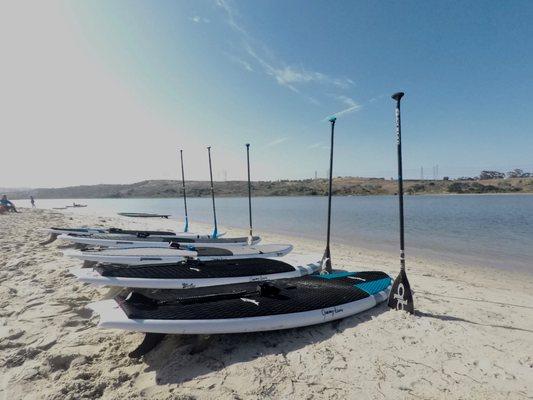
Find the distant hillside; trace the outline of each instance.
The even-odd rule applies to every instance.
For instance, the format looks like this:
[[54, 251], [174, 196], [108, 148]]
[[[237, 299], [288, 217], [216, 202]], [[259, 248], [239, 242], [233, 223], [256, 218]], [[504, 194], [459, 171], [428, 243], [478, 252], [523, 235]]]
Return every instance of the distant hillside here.
[[[131, 184], [109, 184], [78, 186], [59, 188], [24, 189], [8, 190], [7, 194], [13, 199], [22, 198], [27, 198], [31, 195], [41, 199], [50, 198], [126, 198], [175, 197], [181, 195], [181, 182], [170, 180], [150, 180]], [[481, 193], [533, 193], [533, 178], [508, 178], [506, 179], [472, 180], [409, 180], [404, 183], [406, 193], [410, 194]], [[322, 196], [327, 194], [327, 179], [308, 179], [305, 180], [256, 181], [252, 183], [254, 196]], [[334, 195], [378, 195], [395, 194], [397, 189], [397, 181], [375, 178], [338, 177], [334, 179], [333, 188]], [[247, 196], [247, 181], [226, 181], [214, 183], [217, 196], [226, 197]], [[191, 197], [205, 197], [210, 195], [209, 181], [188, 181], [187, 186], [187, 194]]]

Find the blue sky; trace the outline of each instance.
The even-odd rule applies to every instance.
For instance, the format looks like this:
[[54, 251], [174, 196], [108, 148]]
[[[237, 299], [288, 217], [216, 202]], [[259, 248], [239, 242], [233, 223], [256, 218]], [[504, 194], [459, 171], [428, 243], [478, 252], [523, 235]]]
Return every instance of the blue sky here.
[[[337, 113], [335, 175], [395, 176], [394, 105], [389, 95], [398, 90], [406, 91], [402, 111], [406, 176], [419, 177], [423, 165], [426, 177], [433, 177], [433, 166], [439, 164], [439, 176], [474, 175], [482, 169], [506, 170], [516, 167], [533, 170], [533, 119], [530, 95], [533, 91], [533, 3], [524, 1], [495, 2], [379, 1], [262, 1], [202, 0], [194, 1], [105, 1], [52, 3], [39, 11], [13, 5], [9, 19], [35, 12], [39, 16], [16, 24], [6, 19], [11, 72], [4, 80], [8, 88], [3, 101], [12, 117], [2, 127], [17, 136], [21, 146], [0, 154], [4, 159], [29, 166], [0, 182], [0, 186], [57, 186], [81, 183], [128, 182], [177, 176], [177, 148], [184, 148], [188, 178], [208, 179], [206, 145], [212, 145], [216, 178], [244, 179], [244, 142], [252, 143], [253, 176], [257, 179], [302, 178], [327, 174], [329, 127], [324, 118]], [[22, 116], [41, 115], [37, 123], [21, 122]], [[28, 137], [38, 143], [28, 158]], [[29, 87], [23, 101], [20, 86]], [[63, 166], [76, 164], [75, 172]], [[20, 103], [8, 100], [21, 96]]]

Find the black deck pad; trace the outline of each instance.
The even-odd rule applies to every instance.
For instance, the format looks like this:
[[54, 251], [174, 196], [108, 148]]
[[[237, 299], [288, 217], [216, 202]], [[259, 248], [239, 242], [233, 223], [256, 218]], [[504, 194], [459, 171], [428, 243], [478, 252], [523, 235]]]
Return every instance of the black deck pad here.
[[195, 246], [194, 251], [196, 251], [198, 256], [205, 256], [203, 257], [212, 256], [232, 256], [234, 253], [228, 249], [212, 247], [196, 247]]
[[[59, 230], [67, 232], [78, 233], [87, 233], [89, 229], [85, 228], [63, 228], [53, 227], [49, 229], [55, 230]], [[101, 229], [104, 230], [104, 228]], [[98, 229], [100, 229], [99, 227]]]
[[111, 277], [156, 279], [196, 279], [223, 278], [245, 276], [265, 275], [288, 272], [294, 271], [294, 267], [282, 261], [277, 260], [256, 258], [256, 259], [218, 260], [208, 261], [189, 260], [172, 264], [162, 264], [150, 265], [128, 266], [112, 264], [104, 264], [100, 265], [95, 268], [102, 276]]
[[[274, 295], [270, 294], [261, 295], [257, 283], [245, 283], [212, 287], [205, 287], [189, 289], [172, 289], [166, 290], [144, 289], [138, 289], [133, 292], [149, 298], [159, 304], [155, 307], [149, 307], [126, 300], [131, 292], [123, 292], [119, 295], [115, 299], [130, 319], [191, 320], [241, 318], [286, 314], [316, 310], [337, 306], [363, 299], [370, 295], [366, 292], [356, 287], [357, 282], [369, 282], [389, 278], [387, 274], [377, 271], [355, 273], [350, 277], [326, 279], [318, 275], [314, 275], [298, 278], [277, 280], [271, 283], [281, 290]], [[215, 301], [207, 302], [192, 302], [187, 299], [204, 297], [218, 295]], [[234, 298], [222, 295], [236, 293]]]
[[108, 231], [109, 233], [118, 234], [138, 235], [139, 234], [153, 235], [168, 236], [173, 236], [177, 235], [173, 232], [168, 231], [146, 230], [126, 230], [118, 228], [109, 228]]

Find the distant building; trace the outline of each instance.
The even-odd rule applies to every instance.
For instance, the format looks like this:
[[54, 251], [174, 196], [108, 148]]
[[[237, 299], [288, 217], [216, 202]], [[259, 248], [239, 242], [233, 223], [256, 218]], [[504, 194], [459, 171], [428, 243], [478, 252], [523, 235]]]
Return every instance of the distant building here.
[[449, 177], [446, 176], [444, 177], [443, 178], [444, 181], [449, 181]]

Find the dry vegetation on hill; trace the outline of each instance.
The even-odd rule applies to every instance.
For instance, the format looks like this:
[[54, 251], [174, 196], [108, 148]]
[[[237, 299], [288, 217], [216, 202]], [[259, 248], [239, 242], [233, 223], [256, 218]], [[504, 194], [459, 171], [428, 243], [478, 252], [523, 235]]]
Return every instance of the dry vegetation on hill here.
[[[95, 185], [45, 189], [26, 189], [8, 192], [11, 198], [26, 198], [30, 195], [40, 198], [123, 198], [172, 197], [181, 196], [181, 183], [173, 180], [149, 180], [131, 184], [117, 185]], [[407, 194], [486, 193], [533, 193], [533, 178], [508, 178], [506, 179], [472, 180], [408, 180], [403, 183]], [[258, 181], [253, 182], [253, 196], [319, 196], [327, 194], [327, 179], [307, 179], [302, 180]], [[338, 177], [334, 179], [333, 188], [334, 195], [388, 195], [395, 194], [397, 189], [397, 181], [374, 178]], [[243, 181], [214, 182], [217, 196], [226, 197], [247, 196], [247, 183]], [[188, 181], [187, 186], [187, 194], [191, 197], [205, 197], [210, 195], [209, 183], [205, 181]]]

